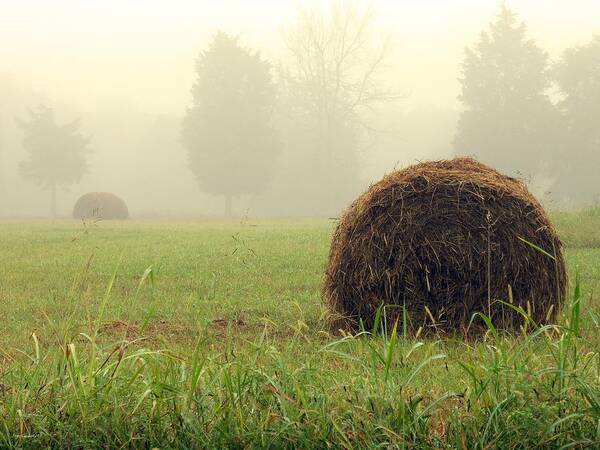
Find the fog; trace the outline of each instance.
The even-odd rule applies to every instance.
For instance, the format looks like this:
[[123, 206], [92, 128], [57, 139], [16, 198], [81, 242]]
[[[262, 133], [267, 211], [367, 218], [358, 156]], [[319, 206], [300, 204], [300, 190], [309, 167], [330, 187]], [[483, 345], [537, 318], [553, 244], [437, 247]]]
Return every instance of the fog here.
[[[304, 216], [335, 217], [361, 191], [393, 169], [424, 159], [470, 154], [508, 174], [523, 178], [541, 201], [561, 209], [578, 207], [600, 201], [600, 118], [600, 1], [580, 0], [572, 2], [473, 0], [370, 1], [276, 0], [237, 1], [79, 0], [0, 0], [0, 217], [45, 217], [51, 214], [50, 191], [56, 187], [56, 215], [69, 217], [76, 199], [90, 191], [113, 192], [125, 200], [133, 217], [267, 216]], [[44, 154], [44, 131], [33, 125], [36, 119], [81, 139], [81, 168], [56, 179], [47, 178], [71, 164]], [[236, 80], [249, 84], [248, 94], [222, 95]], [[210, 66], [225, 60], [238, 63], [216, 77]], [[43, 120], [41, 106], [53, 112]], [[47, 141], [64, 142], [58, 133]], [[71, 156], [80, 150], [72, 140]]]

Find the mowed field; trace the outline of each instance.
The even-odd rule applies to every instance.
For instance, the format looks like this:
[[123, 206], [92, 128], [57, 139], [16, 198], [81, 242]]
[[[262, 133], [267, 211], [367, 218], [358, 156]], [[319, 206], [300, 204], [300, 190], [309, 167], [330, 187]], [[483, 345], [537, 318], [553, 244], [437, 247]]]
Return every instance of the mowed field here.
[[0, 221], [0, 448], [37, 447], [283, 448], [362, 448], [374, 446], [412, 448], [600, 447], [600, 211], [579, 212], [553, 214], [565, 243], [571, 284], [568, 304], [557, 325], [538, 329], [529, 324], [529, 332], [512, 337], [491, 330], [483, 340], [467, 342], [455, 336], [416, 337], [370, 329], [355, 337], [331, 332], [320, 294], [333, 220], [149, 221], [83, 223], [76, 221]]

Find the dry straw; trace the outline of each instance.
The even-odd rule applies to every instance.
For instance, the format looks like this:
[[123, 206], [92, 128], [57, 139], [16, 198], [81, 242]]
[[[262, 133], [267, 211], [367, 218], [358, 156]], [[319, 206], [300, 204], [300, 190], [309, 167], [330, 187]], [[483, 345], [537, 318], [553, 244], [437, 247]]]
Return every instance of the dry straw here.
[[520, 328], [525, 318], [515, 307], [521, 307], [536, 324], [552, 321], [562, 306], [566, 288], [566, 275], [561, 242], [543, 209], [524, 184], [470, 158], [457, 158], [417, 164], [389, 174], [354, 201], [341, 217], [332, 240], [323, 295], [336, 316], [335, 327], [353, 330], [372, 327], [379, 309], [383, 304], [387, 324], [399, 321], [399, 327], [414, 333], [420, 330], [447, 333], [480, 333], [483, 329], [478, 312], [490, 317], [496, 328], [508, 330]]
[[73, 214], [73, 218], [82, 219], [98, 218], [106, 220], [117, 219], [127, 219], [129, 215], [128, 207], [123, 200], [114, 194], [106, 192], [92, 192], [84, 195], [79, 198], [74, 207]]

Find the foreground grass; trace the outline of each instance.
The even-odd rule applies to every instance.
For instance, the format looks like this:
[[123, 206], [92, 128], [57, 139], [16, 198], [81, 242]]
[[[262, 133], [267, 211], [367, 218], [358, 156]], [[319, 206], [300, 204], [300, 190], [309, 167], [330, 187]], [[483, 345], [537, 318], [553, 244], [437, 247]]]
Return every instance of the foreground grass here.
[[459, 448], [592, 447], [600, 445], [599, 325], [594, 293], [600, 279], [600, 248], [581, 244], [583, 237], [575, 230], [566, 253], [573, 279], [576, 265], [580, 267], [582, 286], [572, 283], [570, 303], [558, 325], [511, 338], [490, 332], [484, 341], [471, 343], [453, 339], [413, 339], [379, 328], [357, 336], [331, 336], [318, 293], [332, 225], [324, 221], [239, 223], [105, 223], [85, 228], [73, 222], [0, 223], [0, 317], [11, 318], [0, 323], [0, 447], [259, 447], [362, 447]]

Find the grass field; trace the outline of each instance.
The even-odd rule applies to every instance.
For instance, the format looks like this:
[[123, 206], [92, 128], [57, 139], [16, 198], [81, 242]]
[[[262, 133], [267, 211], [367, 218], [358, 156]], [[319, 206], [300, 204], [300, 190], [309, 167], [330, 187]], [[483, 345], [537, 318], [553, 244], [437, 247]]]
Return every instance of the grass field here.
[[519, 336], [498, 335], [492, 330], [481, 342], [465, 342], [456, 338], [410, 338], [394, 332], [343, 336], [330, 333], [319, 293], [333, 222], [313, 220], [265, 221], [152, 221], [102, 222], [85, 226], [75, 221], [0, 221], [0, 448], [38, 447], [85, 448], [103, 447], [218, 448], [363, 448], [367, 447], [438, 448], [588, 448], [600, 445], [600, 212], [593, 210], [577, 213], [556, 213], [554, 217], [564, 238], [571, 282], [569, 303], [557, 326], [540, 328]]

